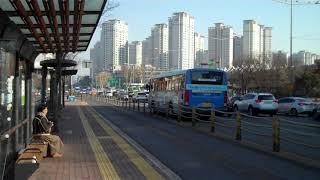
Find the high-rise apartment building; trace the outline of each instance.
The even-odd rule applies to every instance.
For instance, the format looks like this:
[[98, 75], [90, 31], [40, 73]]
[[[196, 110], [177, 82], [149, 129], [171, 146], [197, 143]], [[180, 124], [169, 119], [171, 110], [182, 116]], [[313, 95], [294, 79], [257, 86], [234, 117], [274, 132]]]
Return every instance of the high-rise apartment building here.
[[254, 21], [252, 20], [244, 20], [243, 23], [243, 53], [244, 58], [255, 58], [262, 54], [261, 49], [261, 26]]
[[233, 36], [234, 32], [231, 26], [226, 26], [222, 23], [215, 23], [215, 27], [209, 27], [208, 32], [208, 45], [209, 61], [215, 62], [217, 66], [221, 68], [227, 68], [232, 67], [233, 63]]
[[168, 26], [165, 24], [157, 24], [152, 28], [151, 33], [152, 48], [151, 46], [152, 52], [152, 56], [153, 64], [156, 68], [156, 69], [165, 71], [169, 69], [168, 54]]
[[257, 23], [256, 21], [252, 20], [244, 20], [243, 23], [243, 54], [242, 52], [243, 58], [252, 58], [262, 60], [271, 60], [272, 52], [271, 53], [272, 39], [272, 28], [270, 27], [266, 27]]
[[306, 52], [305, 55], [304, 65], [311, 65], [312, 64], [311, 60], [312, 62], [312, 53], [310, 52]]
[[272, 45], [272, 28], [270, 27], [264, 27], [263, 32], [263, 54], [264, 58], [270, 61], [272, 60], [272, 49], [271, 51]]
[[104, 70], [105, 69], [104, 66], [105, 65], [104, 62], [102, 55], [102, 45], [100, 41], [98, 41], [90, 51], [90, 60], [92, 63], [92, 77], [95, 77], [96, 74]]
[[311, 64], [315, 64], [315, 60], [317, 59], [317, 54], [314, 54], [314, 52], [311, 56]]
[[292, 57], [293, 65], [294, 66], [300, 66], [305, 65], [306, 56], [306, 52], [304, 51], [299, 51], [298, 53], [294, 53]]
[[129, 64], [137, 65], [141, 65], [142, 63], [142, 42], [140, 41], [133, 41], [129, 46]]
[[242, 50], [243, 44], [242, 45], [243, 40], [243, 37], [241, 36], [234, 36], [233, 41], [234, 39], [233, 46], [233, 66], [241, 66], [243, 58], [242, 54]]
[[173, 14], [173, 16], [169, 18], [169, 63], [170, 69], [189, 69], [194, 67], [194, 17], [185, 12], [178, 12]]
[[148, 37], [144, 40], [142, 42], [142, 61], [144, 65], [152, 65], [153, 67], [152, 54], [152, 48], [153, 50], [152, 45], [151, 36]]
[[195, 59], [194, 66], [197, 67], [201, 67], [201, 63], [205, 62], [204, 61], [204, 36], [203, 36], [198, 33], [194, 33], [194, 51]]
[[102, 49], [105, 66], [107, 70], [112, 70], [119, 69], [122, 64], [128, 63], [128, 26], [127, 22], [120, 20], [113, 19], [115, 20], [110, 20], [102, 24], [102, 27], [101, 40], [103, 48]]

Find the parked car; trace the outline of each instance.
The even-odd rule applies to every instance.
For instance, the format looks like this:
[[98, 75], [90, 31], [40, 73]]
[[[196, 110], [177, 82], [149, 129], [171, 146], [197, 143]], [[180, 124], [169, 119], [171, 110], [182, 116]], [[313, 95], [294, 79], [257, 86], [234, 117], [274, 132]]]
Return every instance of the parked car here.
[[312, 116], [314, 112], [315, 106], [315, 104], [310, 101], [307, 100], [307, 99], [300, 97], [287, 97], [279, 99], [278, 104], [278, 112], [288, 114], [295, 116], [297, 116], [300, 114], [307, 114], [310, 116]]
[[146, 102], [148, 99], [148, 95], [144, 92], [140, 92], [136, 93], [134, 96], [133, 94], [132, 101], [135, 102], [139, 102], [137, 101], [142, 102]]
[[128, 94], [129, 97], [132, 98], [134, 94], [134, 92], [133, 91], [129, 91]]
[[128, 100], [129, 98], [128, 94], [124, 91], [120, 91], [118, 95], [118, 98], [122, 100]]
[[113, 95], [112, 91], [107, 91], [106, 94], [107, 97], [112, 97]]
[[234, 96], [230, 98], [227, 104], [227, 111], [232, 112], [234, 111], [234, 105], [235, 101], [242, 99], [242, 96]]
[[272, 116], [277, 113], [278, 106], [278, 102], [277, 101], [273, 95], [269, 93], [248, 93], [238, 100], [237, 99], [234, 103], [234, 110], [244, 111], [249, 113], [251, 116], [257, 115], [260, 113], [266, 113]]

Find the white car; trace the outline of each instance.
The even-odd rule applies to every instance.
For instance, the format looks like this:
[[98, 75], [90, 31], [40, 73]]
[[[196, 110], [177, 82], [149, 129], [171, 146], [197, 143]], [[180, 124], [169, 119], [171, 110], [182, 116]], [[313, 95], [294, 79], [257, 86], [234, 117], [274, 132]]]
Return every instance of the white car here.
[[133, 94], [132, 101], [135, 102], [146, 102], [148, 99], [148, 95], [144, 92], [140, 92], [138, 93], [134, 95]]
[[106, 94], [107, 97], [112, 97], [113, 95], [114, 94], [110, 91], [107, 91]]
[[243, 111], [248, 112], [251, 116], [257, 115], [260, 113], [264, 113], [268, 114], [272, 116], [277, 113], [278, 107], [278, 103], [274, 96], [272, 94], [268, 93], [248, 93], [238, 100], [237, 99], [234, 103], [234, 110], [238, 111]]
[[307, 114], [310, 116], [312, 116], [314, 112], [315, 108], [315, 104], [310, 101], [307, 100], [307, 99], [299, 97], [287, 97], [279, 99], [278, 104], [279, 102], [278, 112], [288, 114], [295, 116], [297, 116], [300, 114]]

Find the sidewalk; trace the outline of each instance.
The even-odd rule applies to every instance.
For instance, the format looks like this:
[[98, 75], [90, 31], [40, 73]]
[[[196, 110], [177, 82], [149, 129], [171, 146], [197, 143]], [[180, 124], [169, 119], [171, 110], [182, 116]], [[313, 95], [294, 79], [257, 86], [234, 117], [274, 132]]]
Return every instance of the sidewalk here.
[[128, 137], [110, 124], [95, 112], [93, 109], [82, 102], [67, 102], [65, 108], [62, 113], [59, 123], [59, 135], [65, 144], [64, 149], [64, 156], [58, 159], [50, 158], [46, 158], [40, 162], [40, 166], [29, 179], [33, 180], [54, 179], [96, 179], [147, 179], [180, 179], [175, 174], [136, 144]]

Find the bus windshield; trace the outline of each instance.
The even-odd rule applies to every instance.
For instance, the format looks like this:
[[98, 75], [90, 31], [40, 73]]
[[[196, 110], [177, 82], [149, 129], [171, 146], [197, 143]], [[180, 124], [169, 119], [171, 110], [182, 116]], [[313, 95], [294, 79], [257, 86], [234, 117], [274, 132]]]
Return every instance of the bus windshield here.
[[223, 81], [223, 73], [221, 72], [215, 72], [212, 71], [208, 72], [192, 72], [191, 76], [192, 81], [191, 84], [205, 84], [218, 85], [222, 85]]

